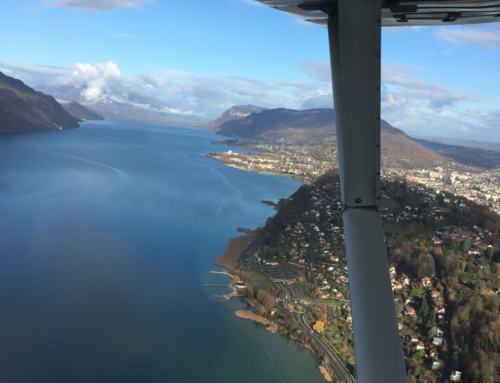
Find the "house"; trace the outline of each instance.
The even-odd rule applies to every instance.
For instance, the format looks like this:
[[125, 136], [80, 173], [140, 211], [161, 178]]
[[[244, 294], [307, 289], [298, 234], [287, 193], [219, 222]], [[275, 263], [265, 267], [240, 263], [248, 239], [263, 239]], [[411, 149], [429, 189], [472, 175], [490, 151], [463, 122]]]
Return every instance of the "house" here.
[[431, 298], [433, 301], [437, 301], [436, 300], [440, 295], [441, 297], [441, 293], [438, 291], [435, 290], [431, 291]]
[[423, 342], [417, 342], [416, 347], [415, 347], [417, 351], [424, 350], [425, 348], [425, 346]]
[[412, 335], [414, 336], [411, 336], [411, 341], [412, 343], [416, 343], [420, 341], [419, 340], [416, 336]]
[[439, 370], [441, 367], [441, 363], [437, 361], [433, 361], [432, 366], [432, 370]]
[[434, 337], [432, 343], [437, 346], [442, 345], [443, 341], [443, 339], [439, 337]]
[[416, 314], [416, 313], [415, 309], [411, 307], [407, 307], [405, 311], [406, 313], [406, 315], [411, 316], [415, 316]]
[[233, 285], [238, 289], [244, 289], [245, 287], [245, 283], [243, 282], [235, 282]]
[[461, 372], [459, 371], [452, 371], [450, 377], [450, 381], [455, 382], [459, 382], [461, 379]]
[[410, 281], [408, 277], [404, 274], [399, 278], [399, 280], [403, 285], [404, 286], [408, 286], [410, 285]]
[[421, 279], [421, 282], [423, 287], [427, 287], [432, 286], [432, 281], [429, 277], [425, 277]]
[[392, 276], [396, 276], [396, 270], [395, 266], [391, 266], [390, 269], [390, 275]]

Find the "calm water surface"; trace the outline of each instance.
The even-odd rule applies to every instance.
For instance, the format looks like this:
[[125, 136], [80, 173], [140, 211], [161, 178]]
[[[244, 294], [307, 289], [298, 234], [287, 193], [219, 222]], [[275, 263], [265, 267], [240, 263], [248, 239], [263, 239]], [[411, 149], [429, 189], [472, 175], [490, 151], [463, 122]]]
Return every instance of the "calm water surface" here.
[[57, 132], [0, 136], [0, 382], [25, 383], [44, 382], [288, 382], [324, 382], [310, 353], [285, 337], [267, 332], [263, 326], [236, 318], [233, 312], [245, 306], [236, 300], [226, 301], [219, 297], [226, 290], [203, 288], [204, 283], [227, 283], [226, 277], [208, 273], [217, 268], [212, 264], [238, 226], [254, 228], [273, 213], [261, 200], [276, 200], [294, 192], [301, 183], [287, 178], [246, 172], [228, 167], [201, 154], [209, 151], [230, 149], [209, 144], [217, 138], [213, 133], [186, 128], [117, 121], [84, 123], [80, 129]]

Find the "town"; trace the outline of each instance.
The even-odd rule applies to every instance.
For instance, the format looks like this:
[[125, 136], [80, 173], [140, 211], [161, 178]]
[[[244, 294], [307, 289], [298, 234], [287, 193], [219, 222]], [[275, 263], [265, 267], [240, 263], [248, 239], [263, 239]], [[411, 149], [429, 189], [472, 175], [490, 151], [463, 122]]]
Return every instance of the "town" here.
[[[498, 316], [500, 257], [500, 220], [495, 213], [500, 211], [498, 170], [486, 171], [470, 167], [452, 165], [447, 167], [439, 166], [428, 169], [386, 168], [382, 176], [380, 211], [383, 219], [389, 258], [392, 287], [410, 382], [439, 382], [445, 375], [450, 382], [474, 382], [483, 375], [494, 376], [495, 372], [481, 370], [473, 361], [479, 354], [469, 349], [463, 339], [473, 339], [481, 329], [491, 328], [491, 319], [495, 324]], [[272, 281], [279, 282], [298, 304], [308, 308], [302, 318], [336, 354], [351, 373], [355, 375], [355, 367], [347, 272], [338, 177], [333, 170], [317, 178], [333, 165], [331, 159], [312, 156], [308, 148], [261, 143], [251, 145], [251, 150], [266, 150], [260, 153], [240, 152], [209, 153], [211, 157], [245, 170], [285, 175], [308, 182], [290, 197], [281, 201], [279, 211], [265, 227], [260, 241], [251, 245], [246, 254], [246, 266], [260, 271]], [[468, 306], [472, 299], [478, 307], [488, 305], [492, 307], [490, 319], [481, 318], [474, 328], [464, 328], [464, 310], [471, 310]], [[270, 289], [277, 303], [287, 297]], [[242, 286], [253, 286], [252, 278], [243, 278]], [[498, 354], [486, 353], [494, 361]], [[333, 153], [323, 152], [323, 156], [330, 157]], [[462, 345], [456, 344], [460, 333]]]
[[[211, 152], [206, 155], [223, 162], [229, 166], [233, 166], [247, 171], [264, 172], [292, 177], [305, 182], [311, 182], [328, 170], [337, 167], [336, 156], [336, 151], [327, 145], [322, 152], [315, 147], [286, 145], [248, 140], [227, 139], [216, 143], [231, 144], [260, 152], [235, 152], [230, 150], [226, 152]], [[445, 164], [440, 163], [430, 169], [412, 168], [409, 163], [407, 167], [396, 167], [394, 161], [386, 160], [382, 172], [382, 180], [402, 179], [429, 189], [433, 189], [438, 193], [442, 191], [449, 192], [488, 207], [493, 211], [500, 214], [500, 169], [487, 170], [459, 164], [452, 162]]]

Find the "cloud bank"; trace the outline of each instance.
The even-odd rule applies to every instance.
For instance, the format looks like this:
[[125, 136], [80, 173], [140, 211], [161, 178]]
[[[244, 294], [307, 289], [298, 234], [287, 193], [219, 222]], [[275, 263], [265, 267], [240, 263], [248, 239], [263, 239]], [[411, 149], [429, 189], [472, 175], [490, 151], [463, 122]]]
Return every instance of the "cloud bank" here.
[[[381, 96], [381, 102], [382, 118], [411, 135], [440, 135], [468, 139], [491, 140], [500, 141], [500, 109], [491, 110], [482, 105], [482, 101], [474, 95], [474, 90], [457, 88], [442, 84], [421, 79], [418, 75], [423, 68], [408, 65], [396, 64], [384, 64], [382, 68], [381, 77], [382, 81]], [[299, 68], [300, 71], [310, 76], [315, 80], [326, 83], [331, 83], [330, 65], [326, 62], [303, 62]], [[315, 105], [310, 100], [306, 105]], [[471, 108], [471, 104], [477, 107]]]
[[490, 25], [485, 25], [465, 27], [446, 28], [442, 27], [437, 30], [436, 35], [439, 39], [456, 45], [467, 44], [473, 44], [492, 49], [500, 48], [500, 27], [495, 24]]
[[[130, 76], [124, 76], [116, 63], [111, 61], [100, 63], [76, 63], [67, 68], [43, 66], [28, 66], [14, 63], [0, 62], [0, 67], [11, 70], [7, 74], [25, 81], [29, 85], [73, 89], [86, 103], [109, 102], [133, 103], [128, 95], [132, 93], [145, 99], [160, 100], [159, 107], [165, 112], [188, 116], [196, 116], [207, 120], [214, 119], [231, 106], [252, 104], [269, 108], [284, 107], [294, 109], [303, 109], [333, 107], [330, 66], [328, 62], [303, 62], [297, 70], [309, 76], [310, 80], [296, 80], [265, 82], [252, 78], [228, 76], [211, 76], [170, 69]], [[434, 82], [426, 81], [418, 76], [422, 68], [399, 64], [387, 64], [382, 66], [382, 82], [381, 101], [382, 117], [390, 123], [412, 135], [438, 135], [469, 139], [500, 141], [500, 109], [488, 110], [482, 100], [475, 96], [474, 90], [457, 88]]]

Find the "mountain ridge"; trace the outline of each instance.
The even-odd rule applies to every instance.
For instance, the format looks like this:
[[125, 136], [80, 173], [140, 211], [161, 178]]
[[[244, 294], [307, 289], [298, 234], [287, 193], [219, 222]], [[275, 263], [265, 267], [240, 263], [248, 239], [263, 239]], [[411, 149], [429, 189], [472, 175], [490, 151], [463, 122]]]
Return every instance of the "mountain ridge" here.
[[[331, 109], [320, 109], [298, 110], [279, 108], [263, 110], [258, 113], [253, 113], [246, 116], [222, 123], [215, 133], [222, 135], [247, 139], [260, 140], [274, 143], [296, 145], [310, 145], [325, 144], [334, 146], [336, 142], [335, 110]], [[451, 160], [421, 145], [401, 130], [392, 126], [386, 120], [381, 120], [381, 155], [383, 165], [396, 165], [406, 167], [410, 165], [433, 166], [436, 162], [450, 162]]]
[[67, 113], [64, 109], [53, 97], [37, 91], [25, 84], [21, 81], [5, 75], [0, 71], [0, 133], [21, 133], [45, 131], [70, 129], [79, 127], [78, 120]]

